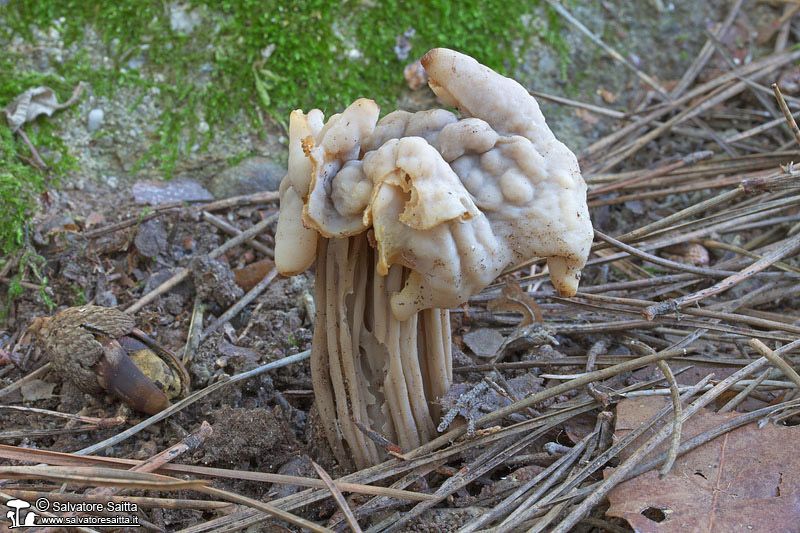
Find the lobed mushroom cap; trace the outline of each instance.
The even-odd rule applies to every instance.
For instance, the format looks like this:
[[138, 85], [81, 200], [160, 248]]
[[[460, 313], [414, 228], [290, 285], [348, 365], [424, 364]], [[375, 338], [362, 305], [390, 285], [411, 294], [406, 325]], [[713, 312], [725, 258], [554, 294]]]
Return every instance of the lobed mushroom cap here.
[[290, 137], [289, 146], [288, 172], [280, 184], [280, 208], [275, 240], [275, 264], [279, 272], [285, 275], [294, 275], [304, 271], [312, 265], [316, 252], [317, 232], [304, 226], [302, 222], [303, 203], [308, 194], [311, 177], [312, 165], [304, 150], [304, 143], [312, 142], [322, 128], [322, 113], [318, 110], [312, 110], [307, 116], [298, 109], [290, 113], [289, 133]]
[[[391, 300], [393, 314], [400, 321], [425, 308], [450, 308], [464, 302], [508, 268], [535, 257], [547, 257], [552, 282], [562, 296], [574, 296], [593, 236], [586, 203], [586, 189], [575, 155], [552, 135], [534, 98], [518, 83], [498, 74], [465, 55], [446, 49], [433, 49], [421, 61], [430, 76], [430, 86], [443, 101], [460, 111], [461, 119], [447, 110], [391, 113], [376, 124], [377, 108], [372, 101], [360, 99], [302, 142], [307, 161], [292, 162], [292, 148], [297, 136], [290, 131], [290, 175], [294, 196], [282, 186], [281, 215], [276, 246], [276, 265], [284, 273], [281, 242], [289, 224], [330, 238], [354, 235], [372, 227], [378, 252], [377, 274], [385, 275], [391, 264], [400, 264], [412, 270], [404, 286]], [[294, 267], [307, 267], [314, 258], [306, 254]], [[302, 222], [297, 213], [302, 203]], [[308, 197], [302, 196], [307, 183]]]

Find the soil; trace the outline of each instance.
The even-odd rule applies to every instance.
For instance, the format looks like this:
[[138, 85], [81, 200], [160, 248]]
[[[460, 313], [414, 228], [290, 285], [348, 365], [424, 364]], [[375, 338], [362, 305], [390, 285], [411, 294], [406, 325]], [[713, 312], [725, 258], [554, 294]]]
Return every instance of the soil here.
[[[0, 325], [0, 356], [5, 349], [13, 363], [0, 366], [0, 390], [44, 364], [48, 359], [23, 334], [34, 318], [71, 305], [90, 303], [126, 307], [230, 237], [186, 207], [162, 211], [155, 218], [91, 239], [82, 232], [143, 216], [145, 206], [136, 202], [131, 188], [135, 183], [160, 181], [163, 176], [154, 165], [135, 166], [155, 135], [160, 104], [158, 92], [120, 88], [112, 98], [97, 98], [90, 85], [75, 108], [51, 117], [78, 166], [59, 189], [49, 190], [34, 221], [36, 250], [47, 261], [41, 272], [49, 279], [47, 292], [58, 307], [51, 312], [36, 290], [28, 290], [12, 304], [8, 317]], [[105, 451], [107, 456], [144, 459], [176, 443], [208, 420], [215, 432], [193, 454], [180, 457], [179, 462], [230, 469], [314, 476], [311, 459], [324, 467], [333, 478], [345, 474], [336, 463], [316, 422], [308, 362], [302, 362], [226, 387]], [[279, 277], [229, 323], [203, 341], [187, 366], [194, 390], [311, 347], [312, 329], [307, 302], [313, 293], [313, 271], [289, 278]], [[633, 64], [665, 81], [679, 79], [706, 39], [706, 26], [724, 17], [728, 2], [576, 2], [573, 14], [623, 53]], [[520, 66], [532, 89], [625, 110], [648, 93], [635, 75], [604, 54], [568, 24], [564, 36], [573, 54], [564, 80], [556, 57], [542, 49], [533, 50]], [[280, 165], [286, 158], [286, 139], [279, 127], [271, 126], [265, 131], [240, 131], [233, 118], [229, 129], [217, 133], [207, 147], [189, 146], [174, 175], [208, 187], [220, 173], [229, 169], [229, 160], [245, 150]], [[198, 274], [136, 313], [137, 326], [179, 355], [183, 352], [196, 294], [201, 294], [206, 305], [205, 326], [209, 325], [244, 291], [227, 284], [233, 294], [197, 289]], [[76, 424], [37, 414], [5, 410], [0, 413], [0, 431], [24, 429], [35, 433], [2, 441], [19, 446], [71, 453], [117, 434], [120, 427], [60, 432]], [[127, 416], [126, 427], [144, 419], [144, 415], [126, 410], [115, 398], [86, 395], [50, 372], [42, 381], [55, 385], [50, 394], [30, 402], [19, 390], [2, 398], [3, 403], [99, 417]], [[615, 127], [613, 122], [543, 101], [540, 106], [557, 136], [577, 152]], [[434, 509], [406, 531], [453, 531], [478, 508], [450, 509]], [[296, 488], [218, 477], [212, 485], [264, 501], [287, 495]], [[30, 67], [47, 71], [55, 54], [70, 55], [76, 50], [59, 49], [58, 34], [35, 30], [40, 47], [30, 55]], [[233, 208], [218, 215], [243, 231], [276, 211], [276, 203]], [[160, 511], [149, 518], [171, 532], [214, 517], [214, 513], [194, 511]], [[225, 279], [234, 270], [266, 257], [242, 245], [223, 256], [209, 269]], [[453, 317], [458, 367], [483, 362], [461, 340], [461, 335], [484, 325], [477, 319]], [[593, 212], [606, 232], [632, 227], [638, 216], [628, 208]], [[559, 335], [559, 347], [546, 347], [551, 358], [585, 351], [594, 339]], [[426, 89], [406, 92], [397, 105], [412, 110], [436, 104]], [[82, 48], [96, 65], [107, 61], [101, 41], [88, 28]], [[303, 509], [299, 514], [315, 520], [327, 520], [337, 509], [329, 502]], [[104, 110], [101, 136], [87, 130], [87, 115], [96, 107]], [[775, 12], [759, 2], [749, 13], [750, 24], [773, 17]], [[467, 502], [481, 491], [481, 484], [460, 495]], [[271, 249], [274, 224], [259, 242]], [[480, 374], [459, 374], [464, 389]], [[659, 153], [645, 150], [636, 157], [652, 161]], [[288, 529], [267, 525], [252, 530], [283, 531]], [[614, 95], [615, 105], [603, 101], [602, 92]], [[587, 273], [586, 284], [606, 273]], [[530, 373], [513, 370], [511, 377], [522, 379]], [[558, 367], [558, 372], [582, 371], [572, 367]], [[669, 47], [663, 45], [663, 36], [672, 36]], [[20, 42], [5, 43], [4, 47], [24, 46]]]

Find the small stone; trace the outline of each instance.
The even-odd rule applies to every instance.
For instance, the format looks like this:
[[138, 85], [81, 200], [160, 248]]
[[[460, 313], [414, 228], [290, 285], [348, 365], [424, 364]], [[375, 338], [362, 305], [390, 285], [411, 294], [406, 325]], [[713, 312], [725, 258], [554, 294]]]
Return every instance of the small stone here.
[[145, 56], [141, 54], [135, 56], [126, 62], [127, 68], [131, 70], [138, 70], [144, 65], [145, 61]]
[[104, 111], [99, 108], [95, 108], [90, 111], [88, 117], [88, 131], [93, 132], [100, 128], [103, 123], [104, 119]]
[[236, 166], [228, 169], [215, 176], [209, 185], [209, 189], [216, 198], [220, 199], [266, 191], [278, 191], [281, 181], [286, 172], [285, 168], [279, 165], [270, 159], [262, 157], [253, 157], [246, 159]]
[[202, 17], [199, 12], [182, 3], [174, 3], [170, 5], [170, 26], [173, 31], [190, 34], [196, 27], [202, 23]]
[[244, 292], [234, 281], [234, 276], [229, 266], [207, 256], [197, 256], [192, 259], [189, 266], [194, 282], [196, 292], [200, 298], [207, 302], [216, 302], [221, 308], [226, 309], [243, 296]]
[[69, 224], [74, 224], [74, 219], [69, 214], [57, 213], [48, 216], [41, 220], [35, 227], [35, 231], [43, 236], [47, 236], [50, 232], [59, 230]]
[[201, 184], [194, 180], [186, 178], [178, 178], [167, 181], [153, 182], [138, 182], [132, 186], [132, 191], [134, 198], [137, 203], [146, 203], [152, 205], [168, 202], [196, 202], [211, 201], [215, 198]]
[[118, 301], [116, 297], [112, 291], [106, 290], [107, 291], [98, 292], [95, 297], [94, 302], [97, 305], [104, 307], [115, 307], [118, 305]]
[[495, 329], [486, 328], [482, 328], [470, 332], [464, 335], [463, 339], [466, 345], [477, 355], [483, 357], [494, 357], [504, 341], [503, 335]]
[[139, 227], [134, 242], [136, 248], [142, 256], [152, 258], [157, 256], [167, 249], [167, 233], [163, 226], [162, 222], [157, 218], [143, 222]]

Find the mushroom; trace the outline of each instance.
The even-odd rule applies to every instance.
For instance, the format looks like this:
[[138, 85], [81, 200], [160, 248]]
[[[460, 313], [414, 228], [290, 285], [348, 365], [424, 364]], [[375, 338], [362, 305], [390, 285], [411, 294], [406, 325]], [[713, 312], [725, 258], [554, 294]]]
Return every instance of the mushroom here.
[[114, 308], [88, 305], [66, 309], [49, 318], [36, 318], [29, 329], [45, 349], [57, 374], [72, 382], [83, 392], [97, 394], [105, 390], [115, 395], [137, 410], [154, 415], [169, 406], [172, 399], [184, 396], [188, 390], [190, 376], [174, 354], [134, 327], [133, 317]]
[[289, 170], [281, 185], [281, 205], [276, 238], [276, 267], [286, 276], [304, 271], [316, 259], [316, 311], [311, 363], [316, 402], [325, 431], [338, 461], [361, 468], [380, 461], [384, 453], [357, 427], [360, 423], [409, 450], [435, 437], [440, 408], [438, 404], [452, 382], [449, 308], [463, 303], [506, 270], [533, 257], [547, 257], [552, 282], [562, 296], [574, 296], [593, 236], [586, 203], [586, 188], [575, 157], [549, 130], [535, 101], [523, 87], [453, 50], [433, 49], [420, 60], [430, 77], [430, 86], [441, 100], [459, 111], [460, 116], [445, 110], [391, 113], [378, 122], [378, 107], [372, 100], [360, 99], [326, 122], [320, 110], [290, 114]]

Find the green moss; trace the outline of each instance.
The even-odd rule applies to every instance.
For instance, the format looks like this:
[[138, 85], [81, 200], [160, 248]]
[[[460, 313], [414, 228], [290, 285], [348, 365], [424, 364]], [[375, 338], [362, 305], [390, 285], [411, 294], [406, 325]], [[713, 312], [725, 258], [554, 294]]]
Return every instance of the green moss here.
[[[443, 46], [459, 49], [502, 73], [513, 75], [534, 35], [553, 45], [564, 66], [568, 55], [557, 14], [547, 7], [544, 24], [523, 24], [537, 15], [538, 0], [523, 2], [464, 0], [457, 3], [439, 0], [411, 4], [400, 0], [331, 2], [327, 0], [281, 1], [227, 0], [191, 0], [190, 5], [203, 15], [203, 26], [189, 35], [171, 30], [169, 4], [158, 0], [105, 0], [94, 2], [79, 0], [12, 0], [7, 7], [6, 21], [12, 33], [33, 39], [32, 26], [45, 28], [63, 16], [61, 34], [66, 46], [83, 39], [88, 25], [100, 33], [121, 80], [108, 73], [101, 76], [104, 87], [94, 87], [101, 94], [112, 89], [114, 80], [158, 86], [162, 90], [164, 113], [158, 140], [149, 154], [172, 167], [177, 157], [179, 133], [195, 126], [201, 113], [212, 127], [225, 123], [241, 113], [250, 120], [245, 126], [260, 125], [259, 106], [281, 124], [291, 109], [317, 107], [328, 113], [336, 112], [360, 96], [375, 97], [388, 112], [404, 84], [402, 73], [404, 62], [395, 57], [395, 39], [409, 28], [415, 28], [410, 58], [420, 57], [430, 47]], [[120, 72], [127, 60], [142, 53], [147, 72]], [[154, 82], [154, 70], [167, 77], [161, 82]], [[63, 70], [80, 67], [72, 63]]]
[[[170, 27], [170, 3], [162, 0], [12, 0], [0, 14], [7, 28], [0, 33], [0, 44], [17, 36], [37, 45], [35, 28], [57, 27], [66, 48], [80, 46], [92, 31], [100, 36], [112, 66], [97, 66], [84, 52], [49, 66], [57, 72], [55, 76], [19, 71], [20, 57], [0, 53], [0, 71], [15, 73], [0, 80], [0, 106], [31, 86], [50, 85], [65, 99], [79, 80], [90, 82], [96, 95], [111, 97], [122, 85], [145, 91], [157, 86], [162, 112], [144, 156], [135, 164], [134, 171], [151, 162], [157, 164], [168, 177], [192, 145], [206, 146], [214, 134], [228, 127], [262, 131], [265, 116], [284, 126], [290, 109], [319, 107], [327, 114], [337, 112], [360, 96], [376, 98], [384, 114], [394, 109], [396, 99], [404, 87], [403, 66], [434, 46], [451, 47], [471, 55], [502, 74], [515, 75], [528, 47], [542, 40], [551, 44], [565, 69], [568, 55], [558, 16], [550, 8], [540, 9], [538, 0], [511, 2], [496, 0], [436, 0], [414, 3], [397, 0], [332, 2], [328, 0], [190, 0], [187, 4], [202, 16], [202, 25], [187, 36]], [[5, 189], [0, 195], [28, 198], [4, 211], [7, 220], [0, 220], [0, 246], [9, 246], [21, 239], [19, 220], [30, 206], [29, 198], [42, 190], [45, 177], [14, 160], [28, 151], [0, 125], [4, 154], [0, 169]], [[48, 147], [62, 154], [62, 167], [70, 161], [45, 120], [29, 130], [38, 147]], [[394, 51], [397, 38], [409, 28], [415, 29], [408, 61], [400, 61]], [[130, 59], [143, 58], [141, 70], [129, 64]], [[211, 127], [202, 134], [197, 127], [202, 119]], [[58, 168], [50, 176], [56, 176], [65, 169]]]
[[72, 291], [72, 306], [79, 306], [86, 305], [87, 301], [84, 288], [74, 285], [70, 285], [69, 289]]

